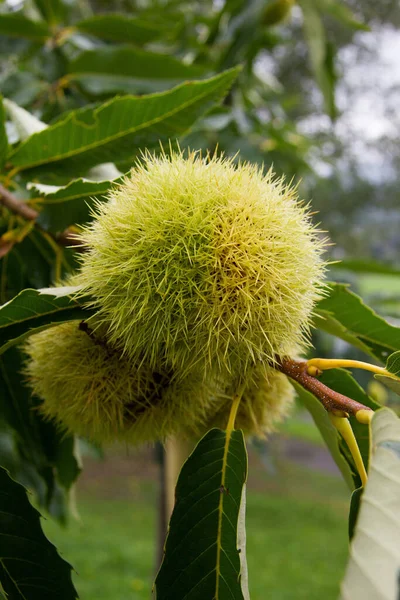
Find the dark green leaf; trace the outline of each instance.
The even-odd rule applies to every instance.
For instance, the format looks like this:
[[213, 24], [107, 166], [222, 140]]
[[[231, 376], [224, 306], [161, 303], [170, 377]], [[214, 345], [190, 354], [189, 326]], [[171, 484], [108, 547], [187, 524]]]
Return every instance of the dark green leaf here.
[[60, 557], [56, 549], [45, 536], [42, 530], [38, 511], [32, 507], [27, 497], [26, 490], [18, 483], [12, 480], [6, 470], [0, 467], [0, 578], [1, 584], [9, 600], [62, 600], [75, 600], [78, 596], [71, 579], [71, 566]]
[[71, 298], [71, 294], [78, 288], [60, 288], [41, 290], [28, 289], [23, 291], [10, 301], [0, 307], [0, 354], [4, 352], [10, 347], [19, 343], [36, 331], [42, 330], [56, 324], [72, 320], [82, 320], [90, 316], [90, 311], [84, 309], [82, 304]]
[[241, 536], [244, 525], [244, 492], [247, 473], [247, 456], [242, 431], [235, 431], [229, 436], [225, 431], [214, 429], [206, 434], [182, 468], [176, 488], [176, 500], [166, 542], [164, 559], [155, 583], [157, 600], [197, 599], [248, 600], [246, 562], [244, 540]]
[[8, 141], [5, 126], [5, 122], [6, 118], [4, 106], [2, 97], [0, 95], [0, 171], [3, 167], [8, 153]]
[[87, 222], [90, 218], [90, 210], [96, 200], [103, 199], [113, 185], [123, 180], [119, 179], [112, 181], [106, 181], [96, 182], [82, 179], [78, 179], [55, 191], [43, 195], [44, 187], [32, 185], [31, 188], [39, 193], [34, 196], [40, 198], [38, 205], [40, 212], [37, 222], [45, 229], [55, 233], [63, 231], [69, 226], [73, 224], [79, 224]]
[[90, 107], [70, 112], [65, 119], [32, 136], [10, 156], [11, 163], [20, 170], [43, 166], [42, 171], [54, 172], [57, 168], [65, 175], [72, 173], [75, 177], [85, 173], [88, 168], [101, 163], [127, 160], [135, 155], [141, 146], [156, 146], [160, 140], [173, 139], [187, 131], [197, 119], [223, 98], [238, 73], [238, 69], [233, 69], [210, 79], [196, 82], [187, 82], [170, 91], [138, 98], [129, 96], [114, 99], [95, 108]]
[[361, 500], [364, 488], [360, 487], [360, 488], [355, 489], [351, 496], [349, 515], [348, 528], [349, 536], [350, 541], [353, 537], [358, 516], [360, 505]]
[[79, 460], [76, 456], [73, 437], [66, 434], [55, 424], [43, 420], [24, 380], [22, 354], [15, 348], [11, 348], [0, 357], [0, 412], [2, 420], [2, 433], [0, 439], [4, 439], [4, 435], [9, 435], [9, 447], [0, 447], [0, 464], [8, 468], [14, 478], [34, 492], [38, 504], [54, 517], [63, 523], [67, 520], [70, 487], [79, 475], [80, 469]]
[[313, 0], [298, 0], [303, 13], [303, 22], [305, 37], [308, 45], [311, 65], [320, 88], [323, 94], [326, 110], [333, 120], [336, 115], [336, 111], [334, 95], [335, 81], [336, 77], [333, 68], [333, 49], [326, 38], [325, 28], [318, 10]]
[[394, 265], [387, 264], [371, 260], [350, 259], [346, 259], [330, 265], [330, 269], [339, 270], [347, 270], [358, 273], [374, 273], [394, 275], [400, 275], [400, 269]]
[[43, 18], [51, 25], [55, 25], [61, 22], [65, 19], [67, 12], [67, 7], [62, 0], [34, 0], [36, 5], [40, 12]]
[[324, 440], [334, 460], [342, 474], [344, 479], [352, 492], [355, 488], [355, 473], [352, 469], [341, 451], [341, 439], [338, 432], [330, 420], [327, 412], [319, 401], [312, 393], [305, 390], [302, 386], [295, 382], [291, 381], [301, 402], [310, 413]]
[[[400, 328], [393, 326], [380, 317], [355, 294], [349, 290], [347, 285], [331, 283], [329, 289], [329, 295], [319, 302], [316, 308], [316, 313], [321, 317], [317, 323], [318, 328], [334, 334], [351, 343], [365, 349], [380, 360], [385, 362], [389, 354], [400, 349]], [[337, 325], [333, 332], [332, 325]], [[330, 318], [326, 323], [325, 316]]]
[[198, 78], [205, 74], [205, 68], [194, 65], [188, 65], [169, 55], [140, 50], [131, 45], [103, 47], [81, 53], [75, 60], [70, 63], [67, 76], [69, 80], [78, 82], [85, 91], [94, 95], [120, 92], [127, 93], [152, 92], [162, 91], [190, 78]]
[[16, 13], [10, 13], [0, 14], [0, 33], [6, 35], [13, 37], [19, 37], [44, 43], [51, 35], [51, 32], [47, 24], [41, 21], [34, 21], [27, 18], [20, 12]]
[[74, 24], [74, 28], [81, 32], [93, 35], [108, 40], [113, 40], [119, 42], [129, 42], [137, 45], [141, 45], [159, 38], [170, 32], [171, 28], [171, 24], [154, 23], [137, 18], [119, 14], [109, 14], [105, 15], [97, 15], [80, 21]]

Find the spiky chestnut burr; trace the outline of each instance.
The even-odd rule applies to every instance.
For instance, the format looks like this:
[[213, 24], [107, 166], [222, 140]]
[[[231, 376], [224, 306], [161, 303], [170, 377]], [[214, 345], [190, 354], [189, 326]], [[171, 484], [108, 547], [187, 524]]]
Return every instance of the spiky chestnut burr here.
[[[246, 435], [256, 436], [261, 438], [274, 431], [277, 424], [281, 422], [288, 414], [292, 406], [295, 394], [293, 386], [289, 382], [286, 376], [272, 369], [264, 370], [258, 369], [245, 389], [241, 398], [235, 422], [235, 429], [242, 429]], [[229, 389], [220, 394], [216, 402], [217, 412], [207, 423], [207, 427], [204, 431], [212, 427], [225, 428], [227, 423], [232, 402], [233, 390]]]
[[161, 440], [170, 435], [188, 435], [188, 431], [195, 434], [202, 430], [208, 417], [212, 393], [201, 379], [193, 377], [170, 384], [170, 373], [151, 369], [147, 366], [134, 366], [129, 359], [100, 336], [101, 328], [94, 332], [84, 323], [72, 321], [32, 335], [25, 343], [23, 349], [27, 356], [24, 374], [34, 394], [42, 400], [39, 409], [44, 416], [55, 421], [63, 428], [71, 432], [101, 443], [122, 440], [132, 443]]
[[307, 206], [298, 201], [296, 191], [270, 172], [265, 176], [258, 167], [247, 164], [236, 166], [228, 159], [176, 153], [169, 157], [146, 155], [121, 185], [111, 192], [108, 203], [97, 204], [95, 221], [85, 229], [83, 238], [89, 251], [83, 253], [80, 279], [84, 286], [83, 294], [90, 293], [97, 311], [96, 321], [106, 328], [110, 342], [123, 345], [124, 355], [132, 361], [143, 360], [152, 367], [160, 364], [160, 357], [173, 368], [176, 378], [196, 371], [226, 373], [235, 379], [246, 377], [250, 368], [260, 361], [274, 363], [277, 357], [285, 356], [293, 346], [305, 347], [313, 307], [320, 294], [324, 268], [321, 255], [325, 243], [311, 222]]

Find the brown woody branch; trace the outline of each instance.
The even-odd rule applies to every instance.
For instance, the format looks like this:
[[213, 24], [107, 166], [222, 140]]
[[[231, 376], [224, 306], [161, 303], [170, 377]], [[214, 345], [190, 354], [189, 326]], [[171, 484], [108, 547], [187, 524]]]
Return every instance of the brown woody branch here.
[[[0, 184], [0, 203], [10, 211], [28, 221], [36, 221], [39, 215], [39, 213], [24, 202], [19, 200], [8, 190], [4, 186]], [[58, 244], [65, 247], [72, 246], [82, 246], [82, 242], [79, 237], [68, 229], [65, 230], [65, 231], [57, 235], [50, 234]], [[42, 229], [37, 223], [34, 224], [37, 228]]]
[[318, 398], [328, 412], [341, 411], [354, 415], [361, 410], [371, 410], [370, 408], [352, 399], [333, 390], [311, 375], [307, 374], [307, 362], [287, 358], [281, 360], [274, 366], [299, 384]]

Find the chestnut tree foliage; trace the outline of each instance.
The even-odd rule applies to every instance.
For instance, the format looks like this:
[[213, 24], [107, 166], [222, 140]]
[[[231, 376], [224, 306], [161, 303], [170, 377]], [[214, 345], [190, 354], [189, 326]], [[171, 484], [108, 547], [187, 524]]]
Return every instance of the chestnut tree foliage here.
[[[40, 515], [30, 502], [27, 490], [34, 494], [35, 505], [63, 523], [68, 519], [69, 493], [81, 470], [74, 437], [42, 417], [22, 375], [24, 358], [20, 343], [38, 331], [72, 321], [84, 322], [93, 314], [89, 297], [78, 296], [74, 287], [56, 286], [77, 268], [79, 228], [93, 219], [92, 206], [101, 203], [145, 149], [156, 152], [177, 147], [217, 151], [269, 166], [289, 177], [310, 173], [310, 141], [297, 130], [292, 110], [304, 111], [304, 95], [285, 94], [263, 75], [263, 60], [278, 61], [286, 52], [292, 35], [298, 42], [305, 79], [332, 120], [337, 114], [335, 99], [335, 44], [346, 42], [368, 26], [340, 0], [268, 0], [227, 0], [223, 2], [147, 1], [126, 12], [92, 12], [102, 4], [61, 0], [33, 0], [12, 6], [0, 2], [0, 50], [2, 57], [0, 119], [0, 493], [0, 596], [13, 600], [75, 599], [77, 595], [71, 580], [71, 566], [63, 560], [41, 530]], [[397, 507], [400, 490], [400, 423], [395, 412], [379, 406], [344, 368], [358, 366], [369, 370], [396, 395], [400, 393], [400, 328], [374, 311], [346, 285], [332, 281], [313, 311], [314, 330], [345, 341], [367, 364], [317, 360], [288, 361], [279, 365], [317, 425], [352, 494], [349, 515], [350, 552], [341, 598], [398, 599], [400, 523]], [[245, 544], [246, 444], [242, 431], [235, 428], [233, 409], [224, 429], [211, 429], [199, 442], [181, 470], [162, 564], [153, 591], [158, 600], [249, 599]], [[397, 273], [391, 266], [348, 260], [347, 272], [367, 271]], [[385, 560], [385, 578], [380, 576], [380, 564]], [[377, 591], [374, 597], [368, 584], [372, 580]]]

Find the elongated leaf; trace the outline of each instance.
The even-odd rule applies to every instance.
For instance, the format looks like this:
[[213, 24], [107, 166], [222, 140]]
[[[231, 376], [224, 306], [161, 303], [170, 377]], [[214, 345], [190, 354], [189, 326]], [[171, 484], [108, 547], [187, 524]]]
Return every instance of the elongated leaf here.
[[34, 332], [45, 329], [53, 325], [71, 320], [82, 320], [90, 316], [90, 311], [84, 309], [83, 305], [70, 297], [78, 288], [51, 288], [44, 290], [38, 290], [28, 289], [23, 291], [10, 301], [0, 307], [0, 354], [4, 352], [10, 347], [17, 344]]
[[347, 270], [358, 273], [372, 273], [394, 275], [400, 275], [400, 269], [396, 265], [386, 264], [381, 262], [370, 260], [348, 259], [330, 265], [330, 269], [339, 270]]
[[356, 474], [343, 454], [341, 450], [341, 439], [335, 427], [333, 426], [325, 409], [314, 395], [306, 390], [296, 382], [291, 381], [297, 393], [298, 397], [301, 402], [310, 413], [324, 440], [330, 452], [333, 459], [341, 472], [344, 479], [350, 490], [353, 491], [357, 486], [357, 478]]
[[35, 3], [41, 14], [44, 19], [51, 25], [55, 25], [61, 22], [65, 19], [67, 12], [67, 5], [61, 0], [35, 0]]
[[73, 181], [64, 187], [60, 187], [55, 191], [50, 191], [52, 186], [48, 186], [50, 193], [43, 194], [44, 190], [43, 186], [37, 187], [33, 185], [29, 188], [37, 192], [36, 197], [40, 198], [38, 205], [40, 212], [37, 222], [45, 229], [55, 233], [63, 231], [69, 226], [73, 224], [80, 224], [86, 222], [90, 219], [90, 208], [96, 200], [103, 199], [105, 195], [114, 185], [122, 180], [122, 178], [112, 181], [105, 181], [97, 182], [81, 179]]
[[[335, 334], [347, 341], [355, 338], [374, 355], [384, 362], [391, 353], [400, 349], [400, 328], [393, 326], [380, 317], [345, 285], [332, 283], [329, 290], [329, 295], [317, 304], [316, 313], [323, 317], [329, 315], [335, 322], [340, 324], [341, 328], [345, 328], [344, 334], [337, 328]], [[330, 326], [326, 327], [323, 318], [318, 320], [318, 327], [331, 333]]]
[[316, 328], [324, 331], [329, 334], [339, 338], [345, 341], [349, 344], [376, 358], [373, 351], [371, 347], [362, 341], [337, 320], [333, 316], [330, 312], [323, 310], [318, 306], [315, 313], [314, 323]]
[[141, 45], [165, 35], [171, 30], [171, 23], [154, 23], [139, 18], [118, 14], [108, 14], [106, 15], [97, 15], [80, 21], [74, 24], [74, 28], [81, 32], [93, 35], [107, 40], [111, 40], [119, 42], [129, 42], [137, 45]]
[[360, 487], [355, 489], [351, 496], [349, 515], [348, 522], [348, 528], [349, 540], [351, 541], [354, 535], [360, 507], [361, 499], [363, 494], [364, 488]]
[[245, 548], [238, 540], [242, 540], [244, 525], [244, 492], [247, 473], [247, 456], [242, 431], [234, 431], [229, 436], [225, 431], [214, 429], [206, 434], [182, 468], [176, 488], [176, 501], [166, 542], [164, 559], [155, 583], [157, 600], [175, 600], [182, 599], [248, 600]]
[[188, 65], [169, 55], [140, 50], [131, 46], [113, 46], [98, 48], [81, 53], [75, 60], [70, 63], [68, 71], [68, 79], [77, 82], [87, 92], [91, 94], [153, 92], [162, 91], [180, 83], [185, 79], [202, 77], [205, 73], [205, 68], [194, 65]]
[[0, 467], [0, 579], [2, 587], [10, 600], [75, 600], [78, 596], [71, 579], [71, 566], [60, 557], [56, 549], [45, 536], [42, 530], [40, 522], [40, 514], [31, 505], [27, 497], [26, 490], [19, 484], [12, 480], [6, 470]]
[[343, 1], [337, 0], [318, 0], [318, 4], [320, 5], [321, 9], [328, 12], [336, 19], [342, 23], [354, 29], [365, 31], [370, 31], [370, 27], [356, 19], [350, 8], [347, 7]]
[[138, 98], [129, 96], [114, 99], [96, 108], [85, 108], [69, 113], [66, 118], [51, 126], [46, 130], [32, 136], [10, 156], [10, 162], [20, 169], [30, 169], [43, 165], [42, 171], [60, 169], [65, 175], [72, 172], [75, 177], [85, 173], [88, 168], [100, 163], [123, 161], [135, 156], [139, 147], [144, 143], [147, 147], [158, 144], [159, 140], [166, 140], [180, 135], [189, 129], [197, 118], [209, 110], [213, 105], [221, 100], [238, 74], [238, 69], [233, 69], [210, 79], [197, 82], [187, 82], [170, 91]]
[[30, 137], [34, 133], [40, 132], [47, 128], [47, 125], [26, 110], [20, 107], [12, 101], [4, 98], [4, 105], [9, 118], [15, 125], [20, 140], [23, 141]]
[[8, 152], [8, 141], [5, 126], [5, 122], [6, 118], [4, 106], [2, 97], [0, 95], [0, 170], [1, 170], [5, 162]]
[[0, 14], [0, 33], [6, 35], [13, 37], [18, 37], [32, 40], [43, 43], [51, 36], [51, 32], [47, 24], [41, 21], [34, 21], [25, 17], [22, 13], [18, 12], [19, 13], [10, 13]]
[[326, 38], [325, 29], [320, 15], [315, 3], [311, 0], [298, 0], [303, 13], [303, 22], [305, 37], [309, 48], [310, 60], [313, 71], [324, 97], [326, 109], [331, 118], [335, 118], [336, 114], [334, 95], [335, 76], [333, 70], [332, 49]]
[[341, 600], [394, 600], [398, 598], [398, 582], [400, 559], [400, 513], [399, 508], [400, 486], [400, 420], [390, 409], [384, 408], [376, 412], [372, 420], [371, 434], [372, 438], [372, 450], [368, 482], [364, 490], [354, 536], [350, 549], [350, 556], [341, 591]]
[[386, 369], [391, 373], [393, 373], [393, 377], [388, 376], [379, 374], [375, 375], [375, 378], [379, 380], [397, 394], [400, 395], [400, 351], [398, 351], [389, 356], [386, 365]]
[[23, 358], [17, 348], [11, 348], [0, 357], [0, 410], [2, 425], [7, 427], [6, 432], [12, 435], [10, 442], [12, 450], [11, 456], [0, 447], [0, 465], [7, 467], [14, 478], [35, 493], [36, 503], [63, 524], [67, 520], [69, 509], [69, 491], [80, 472], [80, 463], [75, 451], [74, 438], [52, 423], [43, 420], [32, 398], [23, 376]]

